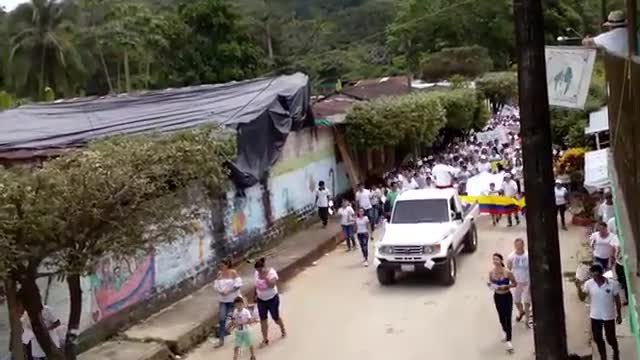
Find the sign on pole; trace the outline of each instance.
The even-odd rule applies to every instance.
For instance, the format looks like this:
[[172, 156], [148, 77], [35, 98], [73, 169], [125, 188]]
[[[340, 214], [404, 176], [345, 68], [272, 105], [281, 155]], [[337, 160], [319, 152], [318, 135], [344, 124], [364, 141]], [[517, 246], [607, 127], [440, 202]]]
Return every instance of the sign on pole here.
[[596, 56], [596, 50], [590, 48], [563, 46], [545, 46], [546, 62], [546, 68], [549, 105], [575, 109], [584, 109]]

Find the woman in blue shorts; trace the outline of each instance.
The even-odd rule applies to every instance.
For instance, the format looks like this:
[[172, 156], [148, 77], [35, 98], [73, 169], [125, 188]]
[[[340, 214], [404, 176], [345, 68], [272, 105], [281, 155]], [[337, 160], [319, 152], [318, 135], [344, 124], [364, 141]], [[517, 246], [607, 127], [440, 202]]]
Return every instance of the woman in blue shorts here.
[[286, 337], [286, 332], [284, 324], [279, 313], [280, 302], [277, 285], [278, 277], [277, 273], [273, 268], [265, 267], [265, 259], [262, 258], [255, 263], [255, 274], [256, 292], [258, 311], [260, 320], [263, 339], [261, 346], [265, 346], [269, 344], [268, 333], [268, 315], [270, 314], [272, 319], [279, 325], [281, 331], [282, 337]]

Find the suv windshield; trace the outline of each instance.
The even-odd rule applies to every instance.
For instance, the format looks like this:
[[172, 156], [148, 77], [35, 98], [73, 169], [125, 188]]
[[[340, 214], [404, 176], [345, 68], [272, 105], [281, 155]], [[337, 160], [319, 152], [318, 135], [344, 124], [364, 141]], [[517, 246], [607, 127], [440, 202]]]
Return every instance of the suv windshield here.
[[431, 223], [449, 222], [449, 205], [447, 199], [424, 199], [422, 200], [411, 200], [397, 201], [393, 211], [393, 215], [391, 223], [400, 224]]

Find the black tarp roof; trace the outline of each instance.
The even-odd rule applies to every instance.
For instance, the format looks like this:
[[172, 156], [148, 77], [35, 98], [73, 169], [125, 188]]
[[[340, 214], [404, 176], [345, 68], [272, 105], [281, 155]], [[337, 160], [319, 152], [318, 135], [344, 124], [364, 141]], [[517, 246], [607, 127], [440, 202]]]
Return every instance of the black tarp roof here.
[[92, 140], [120, 134], [137, 134], [155, 132], [172, 132], [196, 127], [210, 123], [219, 123], [238, 131], [238, 157], [232, 165], [233, 180], [241, 187], [250, 186], [265, 178], [270, 168], [277, 160], [289, 132], [294, 131], [313, 123], [310, 107], [310, 95], [307, 75], [300, 73], [291, 75], [214, 85], [206, 85], [100, 98], [85, 98], [49, 103], [30, 104], [0, 113], [0, 158], [28, 157], [32, 154], [56, 153], [63, 149], [82, 147]]

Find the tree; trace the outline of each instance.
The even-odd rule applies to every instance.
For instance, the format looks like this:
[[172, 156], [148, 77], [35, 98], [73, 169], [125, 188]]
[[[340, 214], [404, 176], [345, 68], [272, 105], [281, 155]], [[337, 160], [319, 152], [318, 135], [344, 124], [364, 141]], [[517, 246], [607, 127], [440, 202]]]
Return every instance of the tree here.
[[260, 68], [263, 57], [262, 51], [239, 25], [239, 15], [235, 12], [222, 0], [197, 0], [180, 6], [178, 15], [169, 20], [165, 35], [173, 56], [163, 58], [168, 85], [191, 85], [207, 83], [217, 83], [244, 79], [256, 76]]
[[492, 73], [487, 73], [475, 81], [477, 89], [482, 92], [487, 99], [489, 99], [492, 105], [494, 115], [498, 111], [501, 106], [516, 98], [517, 97], [518, 89], [517, 74], [514, 72], [496, 72]]
[[400, 2], [399, 8], [394, 22], [389, 26], [387, 36], [389, 46], [398, 54], [406, 56], [410, 71], [419, 72], [420, 61], [424, 54], [437, 52], [445, 48], [476, 45], [487, 48], [496, 68], [503, 69], [508, 66], [514, 42], [513, 33], [511, 0], [484, 0], [453, 3], [448, 0], [405, 0]]
[[437, 81], [449, 79], [454, 75], [461, 75], [465, 77], [476, 77], [491, 70], [493, 64], [487, 49], [479, 46], [470, 46], [466, 47], [445, 48], [438, 52], [426, 55], [423, 59], [421, 64], [422, 70], [422, 80]]
[[[24, 302], [37, 338], [48, 358], [58, 359], [63, 357], [54, 347], [38, 316], [42, 302], [36, 281], [38, 270], [42, 265], [66, 276], [70, 292], [70, 311], [66, 346], [67, 358], [73, 358], [74, 350], [73, 341], [80, 322], [81, 298], [80, 276], [94, 270], [95, 262], [109, 254], [125, 256], [147, 248], [157, 243], [175, 240], [181, 234], [190, 231], [192, 219], [201, 215], [199, 204], [225, 188], [227, 171], [224, 162], [234, 154], [235, 148], [230, 137], [217, 127], [173, 135], [167, 138], [137, 137], [116, 138], [90, 145], [87, 150], [59, 158], [46, 163], [39, 169], [13, 168], [0, 171], [0, 189], [7, 189], [0, 196], [3, 206], [0, 210], [0, 231], [9, 243], [0, 245], [2, 260], [10, 263], [10, 273], [20, 284], [25, 294]], [[204, 196], [192, 196], [185, 202], [188, 191], [194, 187], [204, 189]]]
[[10, 50], [8, 65], [12, 83], [19, 95], [26, 95], [39, 99], [43, 96], [45, 87], [49, 86], [64, 94], [71, 94], [75, 92], [76, 79], [84, 74], [84, 68], [77, 48], [74, 43], [76, 37], [74, 23], [77, 17], [76, 10], [71, 2], [60, 2], [53, 0], [33, 0], [29, 3], [22, 4], [9, 15], [8, 24], [11, 31]]
[[396, 146], [403, 143], [415, 148], [422, 145], [429, 146], [434, 142], [439, 132], [446, 124], [446, 112], [440, 101], [435, 97], [423, 92], [404, 96], [384, 98], [356, 104], [349, 112], [346, 119], [346, 135], [349, 142], [357, 148], [374, 148], [380, 146]]
[[476, 90], [464, 88], [459, 89], [431, 92], [430, 95], [436, 97], [445, 109], [447, 122], [445, 128], [456, 133], [465, 132], [472, 129], [481, 129], [490, 117], [486, 109], [484, 96]]

